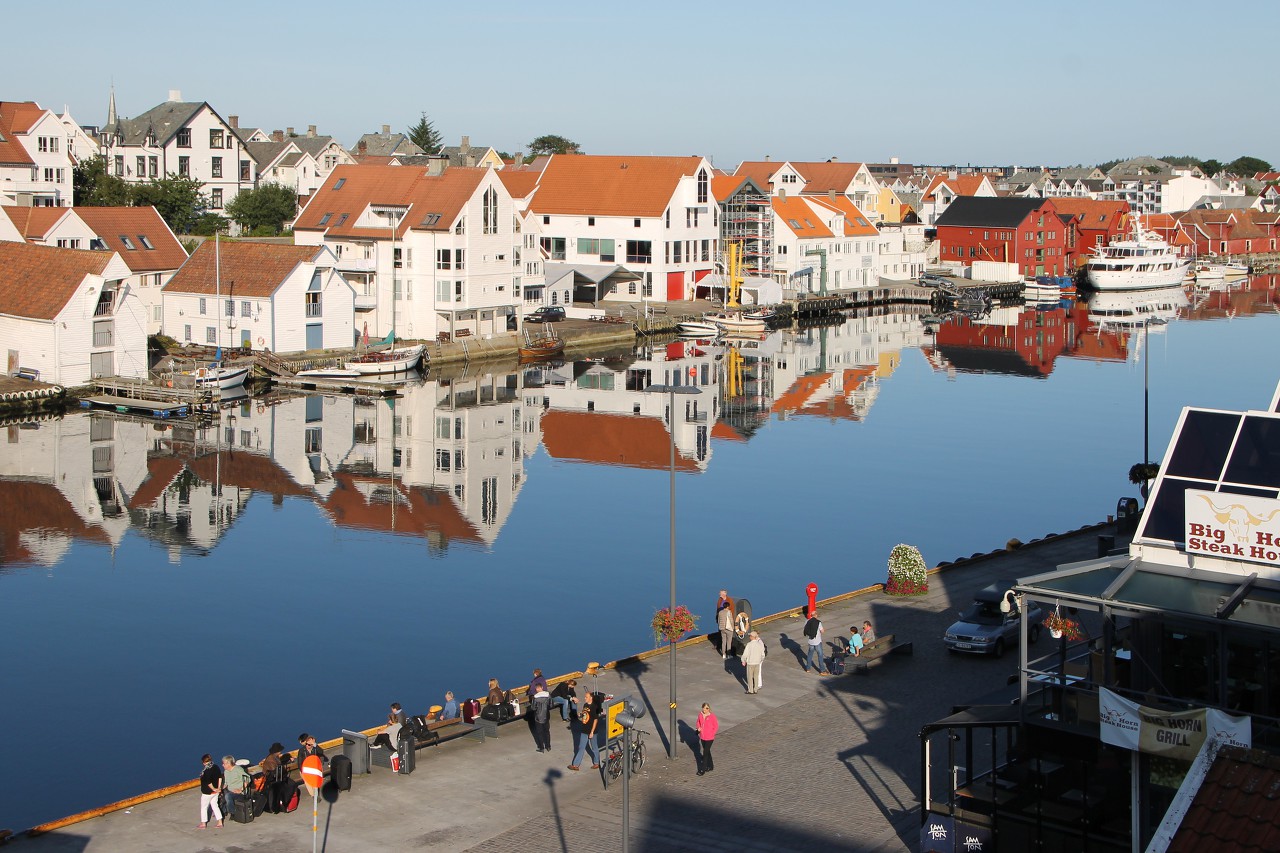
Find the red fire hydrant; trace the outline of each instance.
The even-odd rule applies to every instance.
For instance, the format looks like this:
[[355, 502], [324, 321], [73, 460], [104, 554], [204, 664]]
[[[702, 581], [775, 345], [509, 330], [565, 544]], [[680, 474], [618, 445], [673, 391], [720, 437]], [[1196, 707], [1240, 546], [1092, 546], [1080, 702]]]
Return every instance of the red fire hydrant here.
[[816, 611], [816, 603], [818, 591], [818, 586], [814, 583], [810, 583], [806, 589], [808, 600], [807, 616], [812, 616]]

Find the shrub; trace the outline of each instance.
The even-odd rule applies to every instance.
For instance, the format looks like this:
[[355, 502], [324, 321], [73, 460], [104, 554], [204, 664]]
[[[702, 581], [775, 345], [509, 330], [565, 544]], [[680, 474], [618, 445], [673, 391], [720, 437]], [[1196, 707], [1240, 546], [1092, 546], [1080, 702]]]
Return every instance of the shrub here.
[[892, 549], [888, 562], [888, 580], [885, 592], [893, 595], [922, 595], [928, 592], [927, 567], [919, 549], [914, 546], [899, 543]]

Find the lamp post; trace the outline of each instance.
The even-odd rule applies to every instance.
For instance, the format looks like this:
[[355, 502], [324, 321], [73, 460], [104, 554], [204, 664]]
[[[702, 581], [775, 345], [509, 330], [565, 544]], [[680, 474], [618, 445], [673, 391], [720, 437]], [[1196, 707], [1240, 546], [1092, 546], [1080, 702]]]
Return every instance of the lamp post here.
[[[669, 398], [670, 466], [669, 526], [670, 536], [669, 557], [670, 579], [670, 614], [674, 615], [676, 608], [676, 562], [675, 465], [676, 451], [674, 425], [676, 417], [675, 406], [675, 396], [701, 394], [700, 389], [693, 385], [666, 385], [654, 384], [644, 388], [647, 393], [667, 393]], [[676, 640], [669, 640], [670, 682], [670, 708], [668, 738], [668, 757], [674, 760], [677, 756], [677, 685], [676, 662]]]

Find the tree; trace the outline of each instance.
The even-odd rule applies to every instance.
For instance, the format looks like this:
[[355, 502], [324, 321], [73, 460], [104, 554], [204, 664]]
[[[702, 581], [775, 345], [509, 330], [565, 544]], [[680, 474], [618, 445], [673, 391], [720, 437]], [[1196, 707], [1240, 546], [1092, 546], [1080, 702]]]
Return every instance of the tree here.
[[410, 140], [428, 154], [438, 154], [442, 148], [443, 142], [441, 134], [435, 129], [433, 124], [424, 112], [418, 123], [409, 128], [407, 134]]
[[254, 189], [240, 192], [226, 207], [226, 214], [244, 229], [253, 232], [268, 230], [273, 234], [280, 234], [285, 222], [293, 219], [297, 211], [297, 196], [290, 187], [277, 183], [265, 183]]
[[1271, 164], [1264, 160], [1255, 157], [1247, 156], [1242, 156], [1228, 163], [1226, 168], [1230, 171], [1238, 175], [1245, 176], [1251, 176], [1256, 172], [1272, 170]]
[[133, 203], [137, 206], [153, 206], [174, 232], [182, 234], [190, 233], [193, 226], [209, 206], [201, 190], [202, 184], [196, 180], [170, 173], [167, 177], [132, 186]]
[[1220, 161], [1211, 158], [1200, 162], [1199, 165], [1202, 172], [1211, 177], [1222, 171], [1225, 167]]
[[562, 136], [554, 135], [543, 135], [531, 141], [528, 145], [530, 156], [534, 156], [554, 154], [582, 154], [579, 144]]
[[131, 204], [131, 188], [122, 178], [109, 174], [108, 163], [103, 155], [96, 155], [78, 162], [73, 169], [73, 191], [74, 201], [77, 206], [127, 206]]

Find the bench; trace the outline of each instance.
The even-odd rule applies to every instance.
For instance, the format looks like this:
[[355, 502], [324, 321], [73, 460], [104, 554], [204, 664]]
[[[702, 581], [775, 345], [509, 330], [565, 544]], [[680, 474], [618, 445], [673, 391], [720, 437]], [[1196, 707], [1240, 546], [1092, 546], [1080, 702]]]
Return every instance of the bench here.
[[848, 671], [863, 674], [867, 674], [871, 665], [879, 662], [891, 655], [910, 655], [914, 652], [912, 642], [897, 642], [893, 633], [883, 636], [879, 636], [870, 643], [866, 644], [857, 657], [850, 657], [846, 660]]
[[472, 336], [472, 331], [468, 328], [464, 328], [454, 331], [454, 337], [457, 338], [469, 337]]
[[36, 369], [20, 367], [12, 373], [12, 377], [32, 381], [38, 381], [40, 376], [40, 371]]

